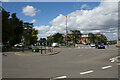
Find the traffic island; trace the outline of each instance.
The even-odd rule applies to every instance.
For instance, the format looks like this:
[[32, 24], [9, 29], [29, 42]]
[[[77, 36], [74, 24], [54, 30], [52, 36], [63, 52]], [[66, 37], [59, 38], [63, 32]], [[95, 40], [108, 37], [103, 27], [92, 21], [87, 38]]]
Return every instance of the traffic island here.
[[42, 54], [39, 52], [30, 52], [26, 51], [24, 52], [16, 52], [13, 54], [20, 56], [41, 56], [54, 55], [60, 53], [60, 51], [49, 52], [43, 53]]

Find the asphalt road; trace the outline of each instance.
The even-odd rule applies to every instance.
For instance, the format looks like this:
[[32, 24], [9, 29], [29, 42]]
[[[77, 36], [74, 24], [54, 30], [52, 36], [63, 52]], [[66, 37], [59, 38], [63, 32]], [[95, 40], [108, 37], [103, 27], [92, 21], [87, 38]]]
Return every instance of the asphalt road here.
[[88, 46], [80, 45], [80, 47], [72, 48], [57, 48], [54, 50], [61, 51], [60, 53], [55, 55], [39, 56], [22, 56], [14, 55], [14, 52], [8, 52], [4, 53], [8, 56], [3, 56], [3, 78], [57, 78], [55, 77], [62, 78], [118, 78], [118, 64], [115, 62], [111, 63], [109, 59], [114, 57], [118, 55], [118, 49], [114, 46], [109, 46], [108, 48], [104, 49], [98, 49], [92, 48]]

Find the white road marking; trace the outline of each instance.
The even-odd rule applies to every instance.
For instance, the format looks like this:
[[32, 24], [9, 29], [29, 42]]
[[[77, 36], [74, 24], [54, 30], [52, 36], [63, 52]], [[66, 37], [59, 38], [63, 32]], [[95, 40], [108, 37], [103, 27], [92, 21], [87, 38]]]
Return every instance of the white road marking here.
[[115, 62], [115, 60], [111, 60], [111, 62]]
[[82, 74], [82, 75], [94, 72], [95, 71], [92, 70], [88, 71], [79, 73]]
[[111, 67], [113, 66], [104, 66], [106, 67], [102, 67], [102, 69], [106, 69]]
[[67, 78], [67, 76], [59, 76], [61, 77], [56, 77], [49, 80], [53, 80], [62, 79]]
[[118, 56], [108, 59], [112, 62], [119, 62], [119, 60], [118, 60], [120, 56]]
[[110, 60], [114, 60], [116, 58], [110, 58]]

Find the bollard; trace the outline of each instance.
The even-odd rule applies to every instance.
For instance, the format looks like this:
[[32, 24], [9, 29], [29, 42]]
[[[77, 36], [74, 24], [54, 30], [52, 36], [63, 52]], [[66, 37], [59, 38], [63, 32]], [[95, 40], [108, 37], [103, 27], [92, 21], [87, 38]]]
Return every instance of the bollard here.
[[41, 55], [42, 53], [42, 46], [41, 48]]
[[45, 55], [46, 53], [46, 45], [45, 47]]

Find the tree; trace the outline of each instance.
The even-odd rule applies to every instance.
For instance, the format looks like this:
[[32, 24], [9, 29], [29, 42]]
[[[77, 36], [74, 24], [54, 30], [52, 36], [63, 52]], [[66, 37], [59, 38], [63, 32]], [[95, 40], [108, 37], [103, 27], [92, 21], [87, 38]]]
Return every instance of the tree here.
[[26, 47], [27, 46], [29, 45], [33, 43], [31, 43], [32, 34], [32, 30], [33, 24], [31, 23], [25, 22], [24, 25], [24, 30], [23, 35]]
[[10, 26], [9, 22], [10, 12], [8, 12], [3, 9], [2, 10], [2, 40], [3, 44], [7, 44], [5, 43], [9, 41], [8, 40], [10, 36]]
[[38, 31], [33, 28], [31, 27], [33, 27], [33, 23], [29, 23], [27, 22], [23, 23], [23, 21], [19, 19], [16, 15], [16, 13], [12, 13], [11, 18], [9, 18], [10, 16], [10, 12], [5, 11], [2, 7], [2, 40], [3, 44], [7, 44], [6, 43], [11, 47], [18, 43], [21, 43], [22, 42], [22, 38], [24, 38], [25, 44], [26, 45], [28, 45], [33, 44], [37, 42], [38, 36], [37, 38]]
[[101, 34], [100, 39], [101, 37], [101, 42], [104, 43], [108, 42], [107, 41], [107, 37], [105, 35]]
[[63, 41], [63, 36], [62, 35], [64, 34], [58, 33], [57, 33], [52, 36], [53, 38], [53, 42], [55, 42], [62, 43]]
[[16, 13], [13, 13], [11, 16], [11, 18], [9, 18], [10, 16], [10, 12], [8, 12], [3, 9], [2, 10], [2, 40], [3, 44], [7, 44], [6, 43], [10, 46], [12, 46], [10, 47], [14, 46], [14, 44], [22, 42], [21, 41], [23, 28], [23, 22], [16, 17]]
[[78, 43], [76, 42], [81, 39], [81, 35], [82, 35], [80, 31], [78, 30], [71, 30], [72, 34], [72, 41], [73, 39], [74, 43]]
[[32, 32], [32, 36], [30, 40], [30, 44], [34, 44], [37, 43], [37, 38], [38, 40], [37, 33], [38, 35], [38, 30], [35, 30], [33, 27]]
[[14, 46], [16, 44], [21, 42], [23, 30], [23, 21], [18, 19], [16, 16], [16, 13], [13, 13], [12, 16], [13, 17], [9, 19], [10, 29], [10, 35], [9, 42], [10, 46]]
[[99, 35], [101, 36], [96, 36], [95, 38], [95, 42], [101, 41], [99, 42], [103, 43], [106, 43], [108, 41], [106, 36], [103, 34]]
[[95, 42], [95, 38], [96, 38], [94, 34], [93, 33], [89, 33], [88, 36], [88, 38], [92, 44], [93, 43]]

